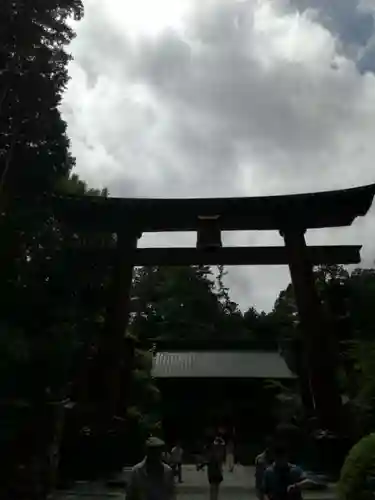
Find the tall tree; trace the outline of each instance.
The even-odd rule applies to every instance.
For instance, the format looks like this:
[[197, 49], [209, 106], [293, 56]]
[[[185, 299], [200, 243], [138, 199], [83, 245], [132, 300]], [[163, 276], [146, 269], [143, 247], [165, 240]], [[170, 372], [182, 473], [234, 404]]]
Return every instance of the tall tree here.
[[[74, 38], [74, 33], [68, 22], [71, 17], [80, 18], [83, 11], [81, 0], [39, 0], [35, 2], [25, 2], [21, 0], [3, 0], [0, 14], [0, 233], [3, 244], [0, 251], [1, 269], [0, 275], [2, 302], [1, 306], [0, 321], [16, 328], [20, 327], [21, 315], [27, 324], [28, 330], [32, 330], [31, 318], [37, 319], [37, 323], [45, 317], [48, 309], [41, 311], [34, 309], [41, 287], [45, 287], [47, 276], [41, 277], [41, 269], [47, 272], [46, 248], [60, 238], [53, 216], [48, 210], [39, 210], [28, 201], [30, 197], [53, 192], [62, 179], [67, 178], [74, 162], [69, 150], [69, 143], [66, 133], [66, 125], [60, 116], [59, 105], [68, 79], [67, 64], [70, 58], [65, 46]], [[24, 314], [18, 314], [21, 307]]]
[[[1, 304], [0, 317], [2, 340], [7, 338], [8, 353], [12, 354], [12, 341], [22, 348], [16, 362], [27, 368], [17, 387], [10, 387], [5, 395], [13, 398], [13, 410], [16, 397], [23, 396], [28, 400], [26, 407], [31, 412], [18, 429], [25, 428], [25, 423], [31, 425], [28, 440], [24, 435], [22, 447], [13, 442], [7, 452], [2, 442], [2, 454], [10, 468], [7, 480], [3, 484], [2, 498], [15, 497], [16, 493], [8, 489], [22, 481], [11, 474], [19, 470], [20, 450], [33, 450], [23, 461], [38, 464], [39, 470], [32, 473], [34, 487], [39, 499], [47, 495], [48, 481], [40, 475], [48, 470], [49, 450], [55, 434], [52, 430], [54, 418], [41, 422], [42, 413], [47, 414], [47, 409], [39, 406], [46, 396], [45, 388], [59, 387], [64, 376], [65, 360], [55, 372], [61, 380], [53, 380], [51, 373], [51, 356], [46, 355], [46, 344], [41, 339], [51, 332], [50, 312], [45, 290], [52, 272], [46, 249], [60, 237], [52, 214], [47, 210], [38, 210], [25, 200], [43, 194], [51, 194], [61, 178], [67, 177], [74, 163], [70, 153], [65, 123], [60, 116], [59, 105], [68, 79], [67, 64], [70, 57], [65, 50], [74, 35], [68, 21], [71, 16], [80, 19], [83, 9], [81, 0], [39, 0], [32, 2], [17, 0], [3, 0], [0, 11], [0, 235], [2, 243], [0, 253], [1, 268], [0, 283]], [[61, 352], [67, 344], [61, 322], [55, 344], [49, 346], [60, 353], [60, 360], [67, 359]], [[62, 280], [61, 266], [53, 271], [55, 282], [58, 274]], [[63, 305], [65, 296], [61, 294], [57, 296]], [[47, 438], [49, 424], [52, 435]], [[9, 405], [3, 415], [10, 411]]]
[[36, 2], [25, 2], [21, 0], [3, 0], [0, 12], [0, 235], [3, 242], [0, 252], [1, 267], [0, 281], [7, 291], [1, 295], [10, 299], [2, 303], [2, 317], [5, 312], [14, 316], [11, 304], [14, 295], [24, 294], [22, 290], [23, 274], [27, 271], [34, 252], [50, 242], [54, 229], [52, 214], [47, 210], [39, 210], [27, 200], [41, 194], [50, 194], [61, 179], [68, 176], [74, 162], [69, 150], [69, 143], [66, 133], [66, 125], [60, 116], [59, 105], [68, 79], [67, 64], [70, 58], [65, 49], [75, 34], [67, 22], [70, 17], [81, 18], [83, 8], [81, 0], [40, 0]]
[[73, 39], [74, 33], [67, 21], [73, 15], [77, 20], [82, 16], [83, 8], [81, 0], [42, 0], [34, 2], [25, 2], [21, 0], [3, 0], [0, 14], [0, 164], [0, 195], [5, 196], [44, 192], [53, 189], [57, 179], [68, 174], [74, 163], [69, 151], [69, 143], [66, 133], [66, 125], [60, 116], [59, 105], [68, 80], [67, 65], [70, 57], [65, 50], [66, 45]]

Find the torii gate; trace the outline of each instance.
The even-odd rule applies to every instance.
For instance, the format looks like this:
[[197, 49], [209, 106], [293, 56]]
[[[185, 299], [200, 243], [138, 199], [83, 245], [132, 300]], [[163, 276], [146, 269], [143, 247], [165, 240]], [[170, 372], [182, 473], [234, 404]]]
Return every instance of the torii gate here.
[[[144, 265], [182, 265], [197, 264], [264, 265], [287, 264], [289, 267], [302, 329], [304, 333], [306, 361], [310, 387], [311, 404], [322, 428], [336, 429], [340, 418], [341, 399], [335, 383], [335, 368], [332, 363], [329, 333], [323, 321], [318, 297], [314, 286], [313, 265], [334, 263], [347, 264], [360, 263], [360, 245], [332, 246], [306, 246], [304, 235], [307, 229], [349, 226], [357, 216], [364, 216], [371, 206], [375, 192], [375, 184], [356, 188], [326, 192], [282, 196], [238, 198], [184, 199], [105, 198], [92, 196], [75, 196], [55, 197], [47, 201], [53, 206], [56, 217], [75, 231], [88, 230], [104, 233], [117, 233], [116, 249], [101, 249], [98, 258], [114, 258], [114, 266], [111, 301], [108, 311], [105, 340], [102, 347], [107, 366], [108, 411], [115, 412], [119, 394], [119, 373], [121, 361], [126, 353], [131, 366], [131, 345], [124, 354], [124, 338], [128, 322], [129, 300], [133, 266]], [[278, 230], [283, 238], [285, 245], [280, 247], [232, 247], [222, 248], [220, 232], [224, 230]], [[196, 231], [198, 235], [197, 248], [137, 248], [137, 242], [143, 232], [162, 232], [166, 231]]]

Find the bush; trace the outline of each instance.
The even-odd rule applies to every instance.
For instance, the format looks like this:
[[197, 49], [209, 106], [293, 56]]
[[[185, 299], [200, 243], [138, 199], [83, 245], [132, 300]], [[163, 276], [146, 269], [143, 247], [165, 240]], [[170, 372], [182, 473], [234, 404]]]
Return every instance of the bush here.
[[371, 484], [375, 476], [375, 432], [360, 440], [350, 451], [343, 465], [338, 486], [339, 500], [367, 500], [374, 499]]

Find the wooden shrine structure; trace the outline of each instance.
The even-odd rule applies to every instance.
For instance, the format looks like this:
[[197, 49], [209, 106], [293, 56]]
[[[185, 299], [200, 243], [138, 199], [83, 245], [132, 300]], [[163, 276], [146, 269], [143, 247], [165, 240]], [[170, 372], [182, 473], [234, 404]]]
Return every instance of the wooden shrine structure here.
[[[130, 368], [132, 356], [132, 346], [124, 342], [128, 319], [129, 299], [133, 266], [148, 265], [224, 264], [231, 265], [277, 265], [284, 264], [289, 266], [305, 342], [304, 356], [309, 388], [309, 398], [305, 402], [315, 414], [321, 428], [336, 429], [341, 417], [340, 411], [341, 401], [337, 387], [329, 332], [323, 320], [317, 293], [314, 286], [313, 266], [319, 264], [352, 264], [360, 262], [360, 245], [306, 246], [305, 235], [307, 229], [330, 228], [351, 225], [356, 217], [365, 215], [371, 206], [375, 192], [375, 184], [362, 187], [328, 192], [266, 197], [195, 199], [146, 199], [140, 198], [126, 199], [89, 196], [75, 196], [55, 197], [39, 201], [43, 204], [48, 202], [57, 218], [76, 232], [94, 231], [100, 233], [116, 233], [116, 246], [111, 249], [87, 249], [87, 258], [113, 260], [112, 292], [108, 312], [105, 338], [102, 348], [106, 366], [106, 381], [108, 392], [108, 411], [115, 413], [119, 394], [119, 370], [125, 356]], [[284, 241], [284, 247], [222, 247], [220, 231], [240, 231], [251, 231], [278, 230]], [[197, 248], [137, 248], [138, 239], [145, 232], [163, 232], [168, 231], [197, 231]]]

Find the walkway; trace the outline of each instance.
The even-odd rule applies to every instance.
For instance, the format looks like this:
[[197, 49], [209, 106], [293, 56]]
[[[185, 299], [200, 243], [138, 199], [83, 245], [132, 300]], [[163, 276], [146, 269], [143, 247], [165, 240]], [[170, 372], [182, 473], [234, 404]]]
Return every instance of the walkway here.
[[[254, 469], [250, 467], [237, 466], [234, 473], [225, 472], [224, 481], [221, 490], [220, 500], [255, 500], [254, 481]], [[118, 482], [126, 480], [128, 472], [124, 471], [122, 477], [110, 487], [101, 483], [79, 483], [71, 492], [61, 493], [57, 496], [58, 500], [91, 500], [110, 499], [117, 500], [124, 499], [124, 491]], [[183, 467], [183, 475], [184, 483], [178, 486], [178, 500], [204, 500], [208, 499], [208, 488], [205, 470], [197, 472], [195, 466], [188, 465]], [[332, 500], [335, 498], [332, 491], [326, 492], [309, 492], [305, 494], [306, 500]]]

